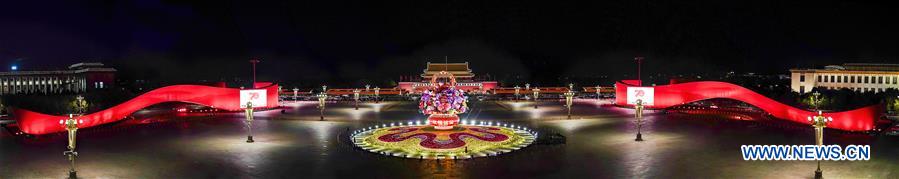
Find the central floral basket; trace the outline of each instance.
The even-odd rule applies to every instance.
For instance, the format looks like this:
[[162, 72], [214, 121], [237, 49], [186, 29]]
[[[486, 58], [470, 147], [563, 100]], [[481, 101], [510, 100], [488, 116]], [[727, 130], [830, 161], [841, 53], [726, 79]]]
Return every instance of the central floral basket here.
[[456, 87], [456, 82], [453, 74], [442, 71], [432, 78], [431, 83], [426, 87], [429, 88], [422, 93], [419, 103], [419, 107], [422, 114], [428, 115], [427, 124], [438, 130], [451, 130], [458, 124], [460, 120], [457, 114], [465, 113], [468, 109], [467, 102], [467, 98], [464, 91]]
[[375, 153], [407, 158], [430, 159], [461, 159], [496, 155], [516, 150], [529, 145], [535, 140], [538, 134], [520, 126], [481, 121], [480, 123], [473, 121], [460, 120], [458, 115], [468, 111], [467, 98], [464, 91], [456, 87], [456, 81], [452, 74], [442, 71], [433, 77], [427, 88], [421, 95], [419, 106], [421, 113], [428, 116], [425, 122], [408, 122], [404, 125], [393, 123], [389, 125], [384, 124], [360, 130], [353, 131], [351, 139], [356, 146]]

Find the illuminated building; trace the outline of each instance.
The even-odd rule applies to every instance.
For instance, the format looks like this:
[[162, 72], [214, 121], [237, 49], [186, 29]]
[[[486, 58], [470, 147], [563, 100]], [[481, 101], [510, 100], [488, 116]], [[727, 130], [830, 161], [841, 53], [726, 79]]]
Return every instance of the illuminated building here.
[[408, 92], [419, 93], [429, 88], [430, 82], [434, 77], [434, 76], [442, 71], [444, 71], [454, 76], [458, 82], [456, 87], [467, 92], [484, 92], [494, 88], [498, 85], [496, 81], [486, 81], [485, 78], [476, 78], [475, 75], [469, 67], [469, 62], [461, 63], [434, 63], [428, 62], [426, 68], [421, 75], [414, 77], [401, 77], [402, 82], [399, 82], [398, 87]]
[[805, 93], [809, 92], [816, 87], [820, 87], [830, 89], [839, 89], [846, 88], [854, 91], [863, 92], [882, 92], [890, 88], [896, 89], [899, 88], [899, 64], [879, 64], [857, 63], [848, 63], [841, 65], [830, 65], [825, 67], [825, 69], [791, 69], [791, 87], [794, 92]]
[[37, 71], [25, 71], [15, 70], [7, 72], [0, 72], [0, 94], [32, 94], [39, 93], [43, 94], [66, 93], [80, 93], [96, 89], [110, 88], [114, 83], [116, 70], [112, 68], [106, 67], [101, 63], [79, 63], [69, 66], [67, 70]]

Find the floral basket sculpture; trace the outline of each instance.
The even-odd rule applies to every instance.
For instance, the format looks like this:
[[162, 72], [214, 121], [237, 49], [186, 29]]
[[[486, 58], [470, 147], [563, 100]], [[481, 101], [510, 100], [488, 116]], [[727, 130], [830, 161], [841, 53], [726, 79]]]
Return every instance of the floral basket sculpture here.
[[467, 110], [467, 98], [465, 95], [463, 90], [456, 88], [456, 81], [453, 75], [444, 71], [442, 71], [434, 75], [427, 89], [422, 94], [419, 106], [423, 114], [428, 115], [428, 124], [439, 130], [449, 130], [458, 125], [460, 120], [457, 114], [465, 113]]

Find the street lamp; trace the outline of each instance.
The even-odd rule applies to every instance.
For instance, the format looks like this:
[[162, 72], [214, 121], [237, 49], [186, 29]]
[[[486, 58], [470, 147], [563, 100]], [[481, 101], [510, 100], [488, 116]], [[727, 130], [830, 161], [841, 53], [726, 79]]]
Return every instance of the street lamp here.
[[354, 89], [353, 91], [355, 103], [355, 110], [358, 110], [359, 109], [358, 106], [360, 95], [359, 97], [360, 93], [360, 90], [358, 89]]
[[639, 57], [639, 56], [634, 58], [637, 64], [638, 67], [637, 71], [638, 69], [637, 75], [638, 73], [638, 79], [640, 82], [642, 86], [641, 70], [641, 66], [642, 62], [644, 59], [644, 57]]
[[80, 114], [84, 114], [86, 111], [88, 105], [84, 97], [80, 95], [76, 97], [75, 103], [74, 107], [76, 108], [76, 113]]
[[566, 101], [566, 105], [568, 112], [567, 118], [570, 119], [571, 119], [571, 115], [572, 99], [574, 95], [574, 92], [570, 90], [568, 92], [564, 93], [564, 94]]
[[299, 89], [295, 87], [294, 89], [293, 87], [293, 96], [294, 102], [296, 102], [298, 95], [298, 91]]
[[[818, 109], [820, 101], [819, 97], [821, 94], [816, 91], [813, 95], [812, 103], [816, 111], [818, 111], [817, 115], [812, 117], [812, 116], [806, 117], [815, 129], [816, 137], [816, 145], [820, 146], [823, 145], [823, 131], [827, 124], [833, 121], [832, 117], [827, 117], [823, 116], [823, 112]], [[817, 160], [817, 168], [815, 172], [815, 178], [819, 179], [823, 177], [823, 172], [820, 167], [820, 160]]]
[[370, 90], [370, 85], [366, 84], [365, 86], [365, 90], [368, 91]]
[[574, 88], [574, 84], [573, 83], [569, 83], [568, 87], [569, 85], [569, 91], [574, 91], [575, 89]]
[[[822, 111], [818, 111], [817, 115], [812, 117], [808, 117], [808, 120], [813, 124], [811, 125], [815, 128], [816, 138], [816, 145], [821, 146], [823, 145], [823, 131], [827, 124], [833, 121], [832, 117], [827, 117], [823, 116]], [[820, 167], [820, 160], [817, 160], [817, 168], [815, 172], [815, 178], [822, 178], [823, 174], [823, 173]]]
[[540, 89], [535, 87], [532, 91], [533, 91], [534, 101], [534, 108], [537, 109], [538, 107], [538, 100]]
[[278, 98], [277, 99], [279, 103], [282, 102], [281, 93], [282, 95], [283, 86], [278, 85], [280, 86], [278, 86], [277, 94]]
[[644, 108], [642, 99], [638, 99], [636, 100], [635, 109], [635, 122], [637, 125], [637, 132], [635, 141], [643, 141], [641, 132], [642, 128], [642, 124], [643, 112]]
[[326, 94], [327, 90], [327, 85], [323, 85], [322, 88], [322, 92], [325, 92]]
[[252, 123], [254, 119], [253, 112], [253, 103], [248, 101], [245, 107], [245, 121], [247, 128], [247, 143], [252, 143], [254, 142], [252, 134]]
[[516, 85], [514, 88], [514, 94], [516, 102], [518, 100], [519, 92], [521, 88], [520, 87]]
[[595, 87], [595, 92], [597, 96], [596, 98], [598, 102], [600, 99], [601, 92], [600, 89], [601, 87], [598, 85]]
[[812, 105], [814, 108], [814, 110], [818, 111], [819, 109], [820, 98], [819, 98], [821, 94], [817, 91], [816, 91], [812, 93], [813, 97], [811, 103], [812, 101]]
[[69, 150], [64, 152], [64, 156], [66, 156], [70, 162], [70, 166], [69, 175], [70, 178], [76, 178], [75, 159], [78, 154], [75, 150], [76, 148], [76, 136], [78, 128], [78, 124], [83, 124], [83, 120], [76, 120], [73, 114], [69, 114], [69, 118], [65, 120], [60, 120], [60, 124], [65, 126], [64, 127], [68, 132], [68, 144], [67, 149]]
[[75, 169], [75, 161], [77, 156], [77, 152], [71, 152], [73, 153], [63, 154], [67, 156], [67, 158], [70, 162], [69, 178], [73, 179], [77, 178], [77, 173]]
[[78, 124], [84, 123], [83, 122], [83, 120], [81, 121], [75, 119], [73, 114], [69, 114], [69, 118], [65, 120], [60, 120], [60, 124], [64, 125], [66, 131], [67, 129], [68, 133], [68, 144], [67, 148], [69, 149], [69, 152], [73, 153], [75, 152], [76, 144], [76, 135], [78, 128]]
[[525, 88], [526, 92], [528, 90], [530, 90], [530, 84], [528, 83], [525, 84]]
[[255, 87], [256, 81], [256, 64], [260, 62], [261, 62], [258, 58], [254, 58], [249, 61], [252, 64], [253, 80], [252, 88], [257, 88]]
[[323, 92], [318, 95], [319, 102], [320, 116], [320, 120], [323, 121], [324, 119], [324, 114], [323, 114], [325, 107], [325, 102], [327, 98], [328, 97], [326, 93]]
[[380, 99], [379, 97], [380, 93], [380, 89], [379, 87], [375, 87], [374, 89], [376, 101], [376, 103], [379, 103]]

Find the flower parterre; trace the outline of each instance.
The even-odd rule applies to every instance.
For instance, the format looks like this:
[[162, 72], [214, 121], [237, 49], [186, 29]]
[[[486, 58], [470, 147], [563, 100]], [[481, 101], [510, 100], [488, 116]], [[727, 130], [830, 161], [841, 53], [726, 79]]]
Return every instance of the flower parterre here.
[[356, 138], [362, 141], [358, 144], [364, 148], [373, 152], [389, 154], [389, 155], [414, 158], [418, 156], [424, 156], [430, 158], [442, 157], [446, 158], [460, 156], [485, 156], [489, 154], [494, 154], [507, 152], [527, 146], [533, 141], [534, 137], [525, 132], [517, 131], [514, 129], [502, 127], [470, 126], [461, 126], [462, 130], [445, 131], [424, 130], [431, 126], [400, 126], [398, 127], [392, 127], [376, 129], [372, 130]]

